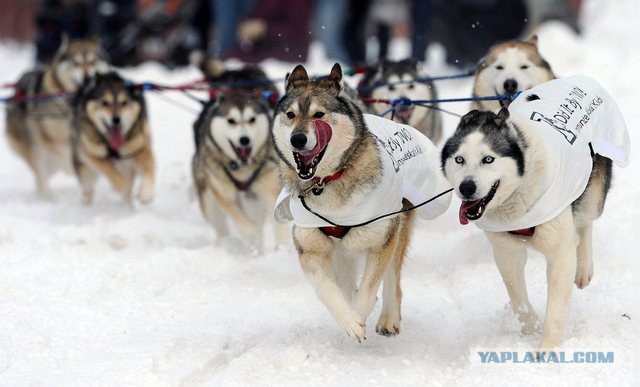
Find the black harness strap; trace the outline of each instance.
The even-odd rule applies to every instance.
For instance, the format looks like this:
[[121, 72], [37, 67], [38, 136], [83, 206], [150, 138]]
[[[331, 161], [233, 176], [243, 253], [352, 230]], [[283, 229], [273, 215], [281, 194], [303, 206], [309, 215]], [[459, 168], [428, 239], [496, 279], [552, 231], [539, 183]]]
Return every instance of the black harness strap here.
[[339, 225], [314, 211], [308, 206], [303, 195], [298, 196], [304, 208], [308, 211], [322, 220], [330, 224], [335, 227], [344, 227], [349, 228], [361, 227], [367, 225], [383, 218], [395, 215], [414, 210], [427, 204], [439, 198], [444, 195], [453, 191], [453, 188], [451, 188], [417, 205], [402, 209], [401, 210], [379, 216], [367, 221], [354, 225], [347, 226]]

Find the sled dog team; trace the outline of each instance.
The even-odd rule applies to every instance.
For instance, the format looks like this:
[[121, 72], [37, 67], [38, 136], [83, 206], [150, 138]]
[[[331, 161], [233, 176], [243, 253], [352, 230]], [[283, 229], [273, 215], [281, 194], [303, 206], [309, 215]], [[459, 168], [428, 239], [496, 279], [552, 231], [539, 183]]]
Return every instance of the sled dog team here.
[[[230, 234], [228, 219], [244, 238], [261, 247], [265, 226], [274, 211], [276, 239], [283, 244], [288, 238], [288, 223], [293, 222], [292, 236], [302, 270], [335, 320], [356, 341], [366, 337], [365, 321], [374, 308], [382, 283], [382, 311], [374, 329], [385, 337], [399, 334], [401, 317], [401, 272], [416, 216], [435, 219], [449, 207], [452, 190], [460, 198], [459, 223], [474, 222], [486, 235], [493, 248], [494, 257], [523, 333], [542, 332], [539, 348], [556, 348], [564, 339], [573, 284], [584, 289], [593, 277], [592, 224], [602, 213], [612, 177], [612, 162], [625, 167], [629, 151], [628, 132], [615, 102], [601, 86], [586, 76], [557, 79], [538, 51], [536, 36], [525, 42], [512, 41], [495, 45], [476, 67], [473, 96], [521, 93], [514, 101], [479, 101], [460, 121], [454, 133], [439, 151], [436, 147], [442, 136], [442, 120], [438, 109], [399, 106], [388, 119], [378, 117], [389, 105], [363, 103], [361, 97], [380, 99], [436, 99], [434, 84], [420, 82], [416, 61], [384, 62], [368, 70], [356, 93], [344, 83], [340, 66], [336, 63], [327, 77], [312, 80], [303, 66], [297, 66], [287, 78], [284, 94], [279, 101], [262, 99], [263, 91], [278, 90], [257, 67], [227, 71], [214, 61], [202, 65], [207, 80], [237, 85], [204, 106], [193, 127], [195, 143], [192, 171], [201, 211], [219, 237]], [[12, 147], [33, 171], [39, 196], [52, 197], [47, 180], [58, 169], [76, 172], [85, 204], [93, 201], [95, 180], [103, 174], [129, 204], [135, 195], [143, 204], [152, 201], [154, 193], [154, 160], [143, 92], [109, 70], [106, 60], [96, 41], [64, 41], [51, 65], [25, 74], [16, 85], [16, 103], [7, 106], [7, 136]], [[542, 325], [529, 301], [524, 276], [528, 246], [540, 251], [547, 259], [548, 301]], [[74, 92], [73, 100], [34, 100], [38, 95]], [[365, 257], [362, 273], [354, 259]]]

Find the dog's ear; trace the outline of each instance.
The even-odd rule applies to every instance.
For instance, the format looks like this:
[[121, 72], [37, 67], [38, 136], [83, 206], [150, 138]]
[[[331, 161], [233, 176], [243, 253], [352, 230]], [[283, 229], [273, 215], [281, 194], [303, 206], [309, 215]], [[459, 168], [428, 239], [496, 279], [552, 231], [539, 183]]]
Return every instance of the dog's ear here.
[[63, 33], [61, 38], [61, 42], [59, 47], [58, 50], [58, 55], [63, 55], [68, 52], [69, 46], [69, 35], [68, 37], [67, 33]]
[[462, 116], [460, 124], [458, 127], [458, 129], [465, 126], [469, 124], [470, 122], [479, 112], [478, 110], [474, 109]]
[[538, 40], [538, 36], [535, 34], [534, 34], [526, 41], [527, 43], [532, 44], [537, 48]]
[[509, 111], [508, 109], [503, 107], [498, 113], [494, 119], [494, 123], [500, 128], [509, 116]]
[[309, 79], [307, 72], [302, 65], [297, 65], [292, 72], [287, 78], [286, 91], [289, 91], [295, 87], [295, 83], [304, 81], [308, 81]]
[[330, 73], [328, 77], [328, 80], [334, 82], [338, 84], [341, 84], [342, 78], [343, 76], [341, 67], [339, 63], [335, 63], [332, 68]]

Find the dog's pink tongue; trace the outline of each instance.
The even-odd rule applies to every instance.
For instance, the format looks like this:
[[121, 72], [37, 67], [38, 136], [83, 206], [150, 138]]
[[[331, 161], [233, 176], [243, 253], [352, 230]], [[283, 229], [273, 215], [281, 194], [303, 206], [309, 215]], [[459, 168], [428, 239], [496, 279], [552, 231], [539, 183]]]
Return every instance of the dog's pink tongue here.
[[395, 113], [397, 115], [396, 116], [405, 121], [407, 121], [411, 118], [412, 110], [411, 108], [406, 108], [402, 109], [397, 109]]
[[477, 204], [477, 201], [462, 201], [460, 206], [459, 213], [459, 218], [460, 224], [465, 225], [466, 225], [470, 222], [469, 221], [467, 217], [467, 210]]
[[330, 140], [332, 136], [332, 130], [329, 124], [321, 120], [317, 119], [313, 122], [316, 134], [316, 144], [314, 148], [308, 151], [301, 154], [307, 164], [311, 162], [317, 155], [321, 153], [326, 146]]
[[114, 150], [119, 150], [125, 143], [125, 137], [120, 128], [117, 128], [109, 130], [108, 139], [109, 147]]

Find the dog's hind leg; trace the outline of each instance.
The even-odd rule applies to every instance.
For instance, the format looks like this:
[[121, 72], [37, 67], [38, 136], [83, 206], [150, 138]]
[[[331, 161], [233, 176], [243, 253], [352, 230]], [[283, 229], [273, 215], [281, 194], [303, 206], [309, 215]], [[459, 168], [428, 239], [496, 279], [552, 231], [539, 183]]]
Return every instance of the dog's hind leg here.
[[515, 237], [504, 233], [495, 233], [487, 232], [486, 234], [493, 247], [494, 258], [505, 285], [510, 301], [512, 309], [516, 315], [521, 324], [521, 332], [524, 334], [529, 334], [537, 330], [538, 326], [538, 318], [529, 300], [526, 286], [524, 270], [527, 258], [526, 245]]
[[358, 312], [352, 308], [338, 285], [335, 271], [331, 256], [333, 246], [329, 238], [321, 233], [318, 229], [294, 227], [293, 232], [294, 243], [299, 254], [299, 259], [301, 267], [306, 276], [312, 284], [316, 293], [336, 320], [347, 332], [350, 337], [360, 342], [365, 336], [365, 322]]
[[592, 238], [593, 223], [589, 222], [588, 224], [578, 229], [579, 243], [577, 253], [577, 267], [575, 277], [575, 283], [578, 288], [581, 289], [585, 288], [590, 282], [593, 276]]
[[[391, 265], [388, 267], [383, 280], [383, 301], [382, 310], [376, 328], [376, 332], [384, 336], [393, 336], [399, 334], [400, 330], [401, 314], [401, 301], [402, 297], [401, 282], [401, 271], [408, 247], [410, 239], [410, 230], [405, 218], [402, 224], [399, 234], [399, 242]], [[407, 220], [412, 222], [412, 219]]]

